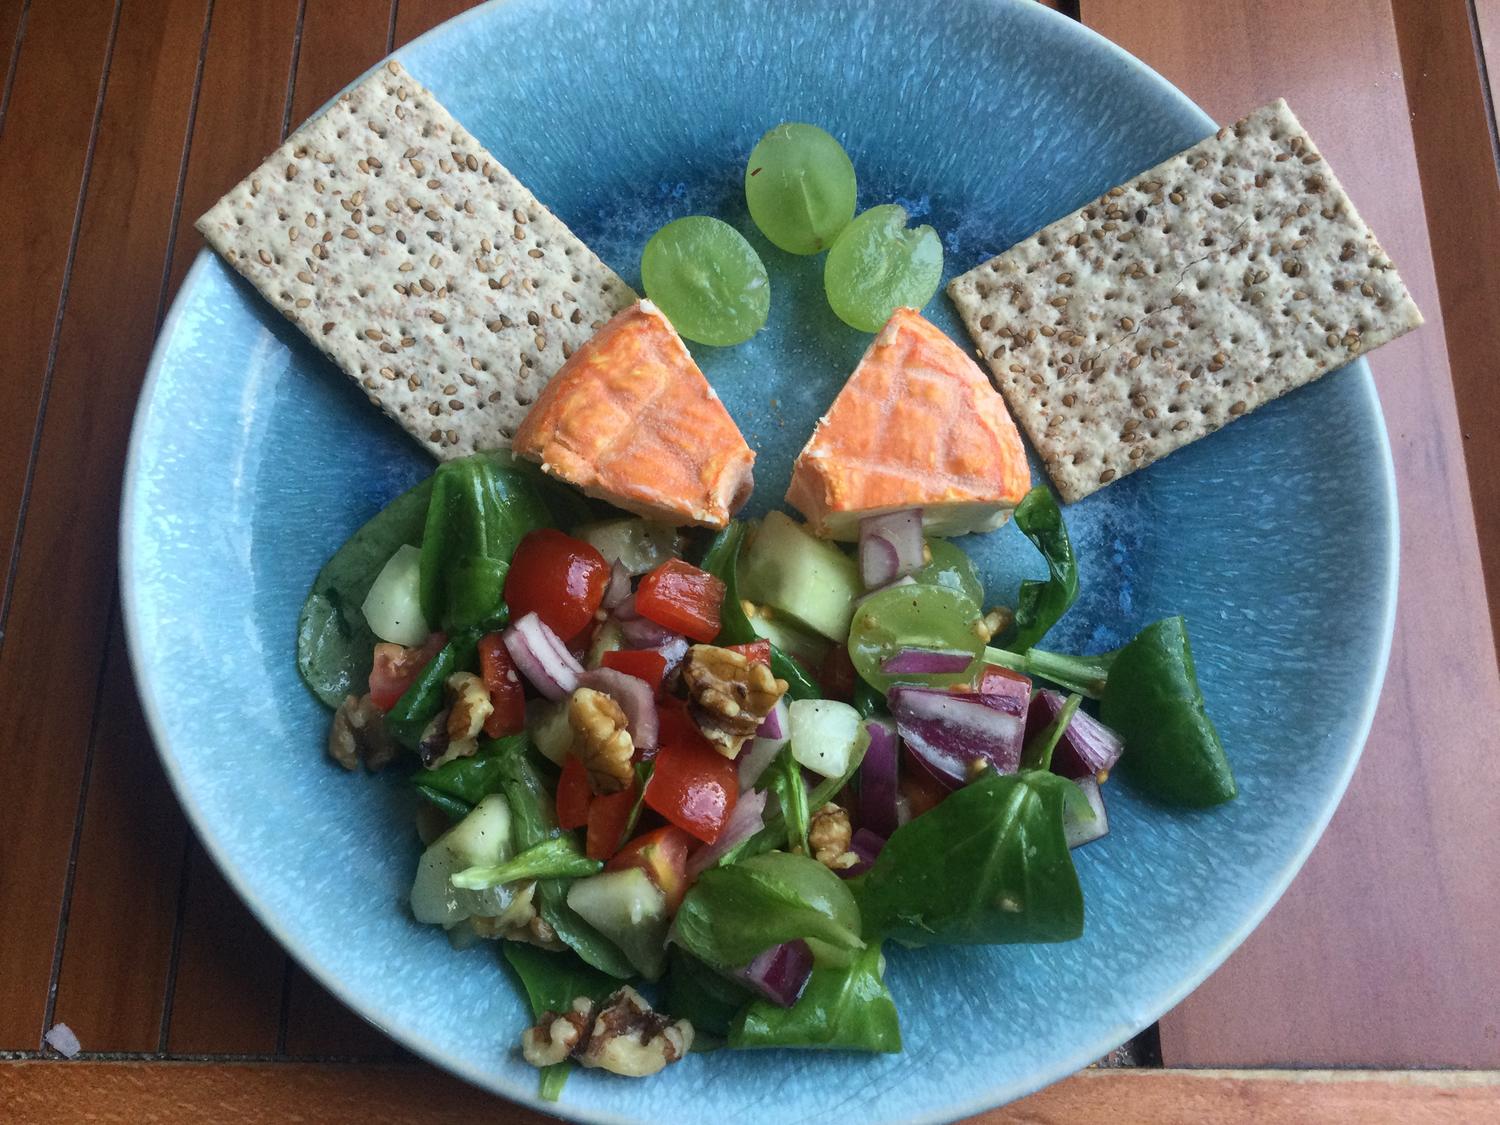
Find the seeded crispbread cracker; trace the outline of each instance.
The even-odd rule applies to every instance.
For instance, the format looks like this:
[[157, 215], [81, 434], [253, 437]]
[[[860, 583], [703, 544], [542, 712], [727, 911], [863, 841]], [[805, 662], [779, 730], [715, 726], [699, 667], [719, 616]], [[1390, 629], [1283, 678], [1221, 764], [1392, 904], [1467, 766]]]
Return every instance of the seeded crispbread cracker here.
[[1285, 102], [1279, 100], [1139, 176], [950, 283], [949, 293], [1015, 416], [1027, 432], [1064, 500], [1069, 503], [1222, 427], [1226, 423], [1420, 325], [1423, 320], [1390, 261]]
[[196, 223], [208, 242], [367, 392], [370, 398], [441, 459], [506, 446], [537, 395], [567, 357], [618, 310], [635, 301], [635, 294], [444, 109], [433, 95], [391, 60], [304, 126]]

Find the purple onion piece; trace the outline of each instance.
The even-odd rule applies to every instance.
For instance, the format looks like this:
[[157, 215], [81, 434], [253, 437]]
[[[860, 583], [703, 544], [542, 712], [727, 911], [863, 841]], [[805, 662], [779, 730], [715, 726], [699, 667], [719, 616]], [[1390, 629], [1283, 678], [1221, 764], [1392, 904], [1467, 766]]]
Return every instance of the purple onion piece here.
[[1063, 825], [1066, 842], [1070, 849], [1082, 846], [1109, 834], [1108, 821], [1100, 785], [1093, 777], [1079, 779], [1077, 783], [1094, 814], [1093, 819], [1085, 818], [1071, 802], [1064, 804]]
[[605, 590], [601, 606], [607, 611], [614, 610], [632, 595], [630, 571], [617, 559], [612, 562], [610, 578]]
[[640, 678], [615, 669], [600, 668], [584, 672], [579, 678], [579, 684], [607, 694], [618, 704], [625, 713], [631, 738], [637, 749], [648, 751], [658, 748], [659, 714], [653, 690], [650, 684]]
[[789, 723], [789, 708], [785, 697], [779, 699], [755, 733], [758, 738], [771, 739], [789, 739], [790, 728]]
[[786, 1008], [793, 1006], [800, 997], [809, 979], [813, 966], [813, 956], [810, 948], [805, 941], [799, 939], [772, 947], [761, 953], [746, 966], [734, 972], [733, 976], [773, 1004]]
[[885, 720], [871, 719], [864, 724], [869, 737], [869, 744], [858, 771], [858, 821], [878, 835], [889, 837], [897, 828], [898, 766], [899, 741], [893, 724]]
[[963, 673], [974, 661], [974, 655], [969, 651], [947, 649], [905, 648], [883, 661], [879, 671], [885, 675], [926, 675]]
[[655, 648], [668, 642], [678, 636], [674, 632], [644, 617], [622, 618], [616, 615], [624, 642], [632, 648]]
[[836, 874], [843, 878], [853, 878], [864, 873], [872, 866], [886, 843], [887, 839], [861, 826], [852, 836], [849, 850], [859, 857], [858, 861], [850, 867], [836, 870]]
[[899, 686], [891, 688], [889, 701], [901, 738], [913, 755], [943, 784], [954, 789], [973, 779], [976, 762], [984, 762], [1001, 773], [1014, 773], [1018, 769], [1025, 729], [1024, 704], [1009, 696], [974, 693], [953, 693], [940, 690]]
[[688, 875], [693, 878], [716, 863], [719, 859], [763, 827], [767, 795], [765, 791], [749, 791], [741, 794], [715, 842], [700, 848], [690, 856], [687, 867]]
[[788, 740], [784, 738], [767, 738], [757, 737], [749, 742], [741, 752], [737, 761], [739, 785], [742, 794], [750, 789], [756, 784]]
[[582, 667], [552, 630], [532, 611], [516, 621], [503, 632], [502, 640], [509, 654], [524, 677], [546, 698], [557, 702], [565, 698], [577, 687]]
[[[1123, 741], [1118, 734], [1081, 709], [1076, 711], [1053, 752], [1050, 767], [1052, 772], [1074, 779], [1092, 778], [1102, 771], [1112, 770], [1124, 750]], [[1033, 695], [1026, 722], [1027, 737], [1033, 737], [1046, 728], [1060, 713], [1066, 701], [1064, 694], [1048, 689], [1038, 689]]]
[[923, 564], [922, 509], [909, 509], [866, 518], [860, 521], [858, 554], [862, 580], [867, 589], [884, 586], [898, 577], [919, 569]]

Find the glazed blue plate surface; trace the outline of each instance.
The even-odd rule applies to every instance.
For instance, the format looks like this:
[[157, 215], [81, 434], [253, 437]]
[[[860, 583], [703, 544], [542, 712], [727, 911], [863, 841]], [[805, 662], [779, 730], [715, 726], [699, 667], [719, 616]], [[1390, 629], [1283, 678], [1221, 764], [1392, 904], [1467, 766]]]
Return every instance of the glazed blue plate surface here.
[[[552, 1111], [589, 1121], [865, 1122], [949, 1120], [1025, 1094], [1094, 1060], [1161, 1015], [1225, 958], [1282, 893], [1330, 817], [1357, 760], [1381, 684], [1394, 610], [1396, 521], [1390, 453], [1370, 375], [1360, 361], [1066, 510], [1082, 566], [1083, 595], [1048, 647], [1102, 651], [1167, 613], [1187, 615], [1203, 688], [1240, 780], [1240, 799], [1214, 812], [1171, 812], [1109, 785], [1111, 835], [1075, 854], [1088, 910], [1083, 939], [1057, 946], [887, 950], [906, 1050], [897, 1056], [768, 1051], [699, 1055], [646, 1082], [580, 1072]], [[773, 249], [747, 221], [741, 187], [745, 155], [762, 131], [784, 119], [818, 122], [845, 143], [859, 173], [861, 207], [896, 199], [942, 234], [952, 277], [1213, 130], [1212, 122], [1173, 87], [1110, 44], [1030, 0], [897, 4], [868, 0], [609, 0], [513, 0], [476, 9], [405, 48], [397, 56], [494, 153], [632, 284], [646, 238], [670, 218], [708, 212], [737, 224], [765, 257], [774, 288], [769, 327], [739, 348], [694, 350], [759, 456], [753, 515], [779, 503], [796, 452], [870, 339], [836, 322], [821, 293], [820, 263]], [[172, 783], [206, 847], [267, 928], [341, 1000], [412, 1050], [501, 1095], [535, 1103], [536, 1077], [514, 1049], [527, 1012], [492, 945], [460, 953], [403, 909], [418, 852], [409, 793], [393, 779], [346, 775], [323, 757], [328, 714], [299, 681], [294, 663], [296, 614], [318, 568], [356, 527], [432, 467], [424, 454], [254, 293], [205, 250], [182, 288], [160, 339], [135, 423], [123, 512], [122, 581], [130, 647], [147, 714]], [[966, 540], [997, 603], [1042, 566], [1016, 530]], [[942, 294], [926, 312], [960, 342], [967, 338]]]

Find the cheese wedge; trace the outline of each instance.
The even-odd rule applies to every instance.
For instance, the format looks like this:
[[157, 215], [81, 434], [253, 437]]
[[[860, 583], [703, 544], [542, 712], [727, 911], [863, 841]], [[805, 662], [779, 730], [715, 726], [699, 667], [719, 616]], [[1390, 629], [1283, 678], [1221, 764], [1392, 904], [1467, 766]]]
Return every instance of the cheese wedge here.
[[1021, 439], [1002, 399], [971, 358], [960, 347], [912, 308], [896, 310], [872, 343], [796, 461], [786, 502], [800, 511], [819, 536], [855, 540], [862, 517], [911, 508], [923, 509], [925, 530], [934, 535], [955, 535], [998, 528], [1029, 489], [1031, 477]]
[[754, 454], [667, 318], [651, 302], [642, 300], [618, 313], [570, 357], [542, 392], [516, 432], [512, 445], [514, 453], [540, 463], [544, 471], [624, 510], [672, 525], [696, 524], [721, 529], [752, 492]]

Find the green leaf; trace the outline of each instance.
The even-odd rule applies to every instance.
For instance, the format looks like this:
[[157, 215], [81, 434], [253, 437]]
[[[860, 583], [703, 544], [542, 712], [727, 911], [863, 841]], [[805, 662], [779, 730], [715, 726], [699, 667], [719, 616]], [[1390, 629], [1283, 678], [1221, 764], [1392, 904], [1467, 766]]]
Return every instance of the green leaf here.
[[812, 674], [800, 660], [772, 644], [770, 665], [774, 676], [787, 681], [788, 685], [787, 696], [793, 700], [822, 698], [822, 689]]
[[[518, 978], [531, 1006], [533, 1019], [539, 1020], [546, 1011], [565, 1012], [577, 996], [586, 996], [595, 1001], [602, 1001], [618, 988], [619, 982], [592, 969], [570, 954], [544, 951], [523, 943], [507, 941], [503, 943], [503, 954]], [[548, 1101], [557, 1101], [574, 1064], [567, 1061], [540, 1069], [539, 1096]]]
[[872, 944], [845, 968], [816, 966], [802, 995], [792, 1007], [784, 1008], [760, 999], [753, 1002], [736, 1019], [729, 1032], [729, 1046], [736, 1048], [791, 1047], [861, 1050], [875, 1052], [899, 1052], [902, 1046], [897, 1008], [883, 980], [884, 959], [878, 945]]
[[1046, 651], [1033, 647], [1022, 653], [987, 646], [982, 653], [982, 660], [1034, 677], [1047, 680], [1067, 690], [1091, 699], [1102, 699], [1110, 670], [1117, 652], [1082, 656], [1074, 656]]
[[474, 756], [450, 761], [432, 770], [417, 770], [409, 779], [420, 791], [429, 790], [470, 807], [486, 796], [501, 790], [501, 777], [508, 768], [502, 759], [519, 746], [523, 751], [527, 744], [527, 735], [517, 734], [483, 744]]
[[1025, 746], [1020, 767], [1024, 770], [1048, 771], [1054, 751], [1077, 711], [1083, 697], [1074, 692], [1067, 699], [1058, 715]]
[[1045, 581], [1027, 580], [1021, 583], [1016, 612], [1017, 632], [1008, 647], [1022, 653], [1041, 639], [1072, 605], [1078, 594], [1078, 573], [1071, 543], [1056, 500], [1045, 484], [1032, 489], [1016, 508], [1014, 515], [1016, 525], [1037, 548], [1046, 560], [1049, 576]]
[[472, 810], [472, 804], [416, 781], [413, 786], [423, 798], [446, 814], [455, 821], [460, 820]]
[[808, 836], [810, 824], [810, 804], [800, 765], [792, 755], [789, 744], [781, 750], [777, 758], [773, 785], [786, 825], [787, 850], [791, 853], [809, 855]]
[[420, 596], [423, 615], [449, 632], [488, 624], [502, 613], [504, 573], [517, 546], [527, 532], [554, 524], [553, 516], [543, 498], [534, 474], [505, 457], [481, 453], [442, 464], [435, 473], [421, 544]]
[[868, 873], [855, 881], [867, 939], [888, 936], [909, 945], [954, 944], [997, 944], [1069, 941], [1081, 935], [1083, 926], [1083, 899], [1062, 828], [1063, 807], [1073, 783], [1056, 775], [1034, 771], [1007, 776], [988, 771], [976, 781], [952, 793], [942, 803], [896, 830]]
[[728, 1035], [731, 1022], [752, 998], [749, 991], [674, 944], [669, 947], [668, 966], [663, 982], [666, 1009], [673, 1017], [690, 1020], [695, 1030], [694, 1052], [705, 1049], [699, 1040], [705, 1037], [723, 1038]]
[[548, 878], [577, 878], [594, 874], [603, 868], [602, 862], [585, 857], [573, 835], [561, 835], [528, 848], [500, 865], [470, 867], [451, 875], [450, 880], [454, 887], [466, 890], [483, 890], [525, 879]]
[[304, 682], [328, 706], [337, 708], [347, 695], [364, 693], [372, 665], [374, 647], [378, 640], [367, 626], [361, 607], [377, 575], [400, 546], [420, 544], [432, 485], [429, 478], [394, 499], [350, 537], [320, 570], [298, 618], [297, 665]]
[[1183, 618], [1171, 617], [1149, 626], [1117, 653], [1104, 695], [1100, 719], [1124, 738], [1125, 750], [1118, 767], [1128, 782], [1163, 802], [1195, 808], [1211, 807], [1234, 798], [1238, 790], [1223, 744], [1208, 714], [1198, 680]]
[[[854, 926], [819, 907], [827, 904], [810, 900], [804, 889], [768, 869], [757, 869], [742, 863], [703, 872], [685, 898], [673, 925], [674, 940], [687, 951], [710, 965], [726, 969], [746, 965], [758, 954], [771, 946], [798, 939], [817, 939], [837, 950], [856, 950], [864, 947], [857, 931], [857, 914]], [[839, 878], [806, 857], [785, 856], [818, 866], [833, 880]]]

